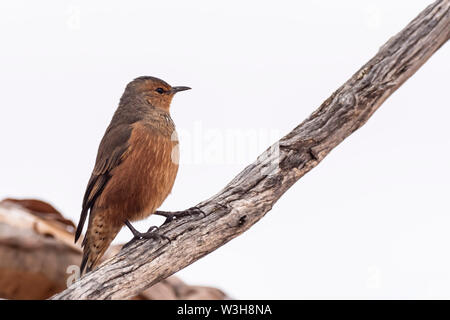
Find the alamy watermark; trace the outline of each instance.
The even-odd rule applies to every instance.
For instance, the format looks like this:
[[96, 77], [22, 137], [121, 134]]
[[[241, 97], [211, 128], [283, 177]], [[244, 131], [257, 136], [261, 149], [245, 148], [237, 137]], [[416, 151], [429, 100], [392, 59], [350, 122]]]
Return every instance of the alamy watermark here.
[[[279, 165], [279, 146], [277, 142], [281, 135], [281, 130], [265, 128], [228, 128], [223, 130], [216, 128], [204, 128], [202, 122], [198, 121], [193, 124], [192, 128], [177, 128], [178, 135], [174, 134], [172, 141], [180, 140], [180, 145], [175, 147], [172, 153], [172, 160], [181, 165], [246, 165], [257, 159], [264, 164], [261, 174], [270, 174]], [[178, 159], [178, 151], [182, 153]], [[268, 149], [267, 150], [267, 146], [272, 146]]]

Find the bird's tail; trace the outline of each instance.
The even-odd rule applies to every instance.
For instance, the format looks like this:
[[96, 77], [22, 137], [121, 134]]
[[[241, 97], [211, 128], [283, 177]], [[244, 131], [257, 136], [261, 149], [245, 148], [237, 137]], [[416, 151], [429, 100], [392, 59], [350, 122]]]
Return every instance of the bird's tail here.
[[82, 243], [83, 251], [83, 257], [80, 268], [80, 274], [82, 275], [84, 271], [89, 272], [98, 264], [101, 258], [117, 234], [120, 230], [120, 227], [108, 226], [102, 218], [101, 215], [94, 215], [92, 219], [90, 219], [87, 231]]

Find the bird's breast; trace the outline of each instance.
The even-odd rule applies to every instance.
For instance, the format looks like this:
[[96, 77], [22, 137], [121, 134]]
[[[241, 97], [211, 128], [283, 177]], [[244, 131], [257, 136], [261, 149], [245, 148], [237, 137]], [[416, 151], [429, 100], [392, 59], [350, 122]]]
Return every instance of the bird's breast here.
[[174, 129], [171, 135], [163, 134], [155, 128], [150, 128], [144, 124], [139, 122], [134, 124], [129, 141], [129, 146], [123, 157], [121, 164], [112, 172], [112, 176], [103, 193], [105, 196], [101, 201], [108, 206], [114, 206], [121, 220], [127, 219], [132, 221], [142, 219], [154, 212], [163, 202], [171, 191], [178, 171], [179, 152], [177, 135]]

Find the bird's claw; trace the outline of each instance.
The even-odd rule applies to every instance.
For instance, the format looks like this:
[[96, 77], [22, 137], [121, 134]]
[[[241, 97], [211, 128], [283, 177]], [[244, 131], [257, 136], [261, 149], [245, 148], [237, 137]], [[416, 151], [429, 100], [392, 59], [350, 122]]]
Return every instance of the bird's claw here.
[[144, 233], [141, 233], [137, 236], [139, 236], [139, 239], [152, 239], [159, 240], [163, 239], [168, 241], [171, 242], [170, 238], [165, 235], [161, 234], [160, 234], [156, 232], [159, 228], [155, 226], [151, 227], [150, 227], [148, 231]]
[[130, 245], [138, 240], [146, 239], [150, 239], [159, 240], [163, 239], [168, 241], [171, 242], [170, 238], [164, 235], [158, 233], [155, 231], [159, 230], [159, 227], [155, 226], [151, 226], [147, 231], [147, 232], [142, 233], [138, 231], [132, 226], [130, 222], [126, 221], [125, 223], [133, 234], [133, 238], [122, 247], [123, 248], [124, 248]]
[[174, 220], [187, 216], [195, 215], [196, 214], [200, 214], [204, 217], [206, 217], [206, 214], [199, 208], [195, 206], [190, 208], [183, 211], [171, 212], [161, 211], [157, 211], [153, 214], [160, 215], [166, 217], [166, 219], [163, 223], [163, 225], [168, 223]]

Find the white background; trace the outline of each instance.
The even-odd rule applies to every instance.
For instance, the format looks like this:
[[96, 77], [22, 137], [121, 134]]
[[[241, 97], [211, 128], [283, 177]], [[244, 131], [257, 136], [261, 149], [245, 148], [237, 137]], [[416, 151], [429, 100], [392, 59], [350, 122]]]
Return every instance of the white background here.
[[[264, 149], [303, 120], [375, 53], [382, 44], [399, 31], [432, 1], [327, 1], [27, 1], [2, 1], [0, 5], [0, 102], [0, 197], [32, 197], [49, 201], [74, 221], [78, 221], [82, 197], [95, 160], [98, 145], [126, 84], [137, 76], [150, 75], [162, 78], [173, 85], [188, 85], [194, 89], [176, 96], [172, 105], [172, 115], [180, 132], [182, 162], [174, 189], [161, 209], [178, 210], [192, 206], [217, 192]], [[450, 163], [448, 79], [450, 51], [448, 45], [442, 48], [409, 80], [384, 103], [365, 126], [339, 145], [325, 160], [290, 189], [264, 218], [247, 232], [179, 273], [187, 283], [219, 287], [235, 298], [450, 298], [450, 208], [449, 199]], [[249, 135], [239, 143], [222, 143], [227, 133]], [[163, 219], [152, 218], [136, 225], [143, 230]], [[128, 241], [132, 235], [123, 229], [116, 242]]]

